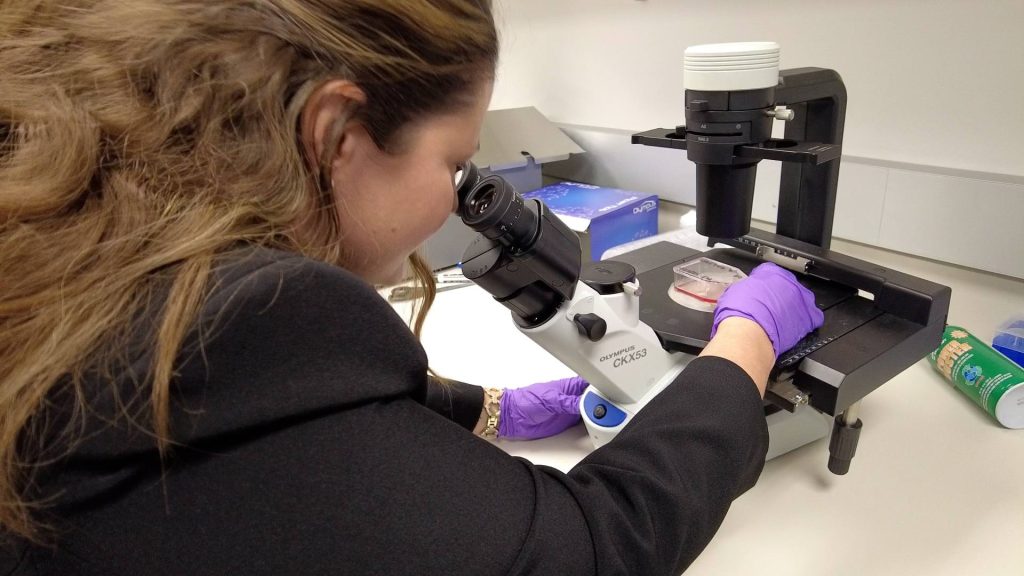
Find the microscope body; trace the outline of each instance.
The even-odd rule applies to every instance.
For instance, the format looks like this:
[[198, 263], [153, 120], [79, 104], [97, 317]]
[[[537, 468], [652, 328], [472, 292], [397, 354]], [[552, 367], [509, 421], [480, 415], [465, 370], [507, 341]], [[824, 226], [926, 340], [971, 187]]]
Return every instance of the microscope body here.
[[523, 333], [590, 383], [580, 400], [581, 413], [596, 447], [611, 440], [647, 402], [674, 380], [693, 356], [665, 350], [654, 330], [640, 320], [640, 286], [633, 266], [620, 262], [581, 262], [580, 239], [539, 200], [525, 200], [497, 175], [480, 178], [472, 166], [460, 189], [460, 211], [465, 223], [481, 233], [465, 251], [461, 271], [512, 312], [512, 320]]
[[[794, 272], [800, 282], [812, 292], [825, 317], [824, 325], [779, 357], [768, 384], [765, 412], [770, 434], [769, 458], [829, 434], [828, 419], [832, 419], [829, 470], [845, 475], [855, 453], [862, 423], [859, 417], [859, 400], [932, 351], [940, 341], [950, 300], [950, 288], [829, 251], [835, 205], [846, 102], [846, 89], [836, 71], [814, 68], [778, 71], [778, 45], [771, 42], [692, 47], [686, 51], [686, 125], [634, 134], [632, 143], [684, 150], [697, 167], [697, 230], [713, 244], [722, 243], [733, 247], [702, 253], [748, 272], [760, 262], [771, 261]], [[614, 437], [642, 407], [669, 385], [710, 340], [711, 314], [685, 309], [668, 298], [673, 266], [703, 254], [677, 246], [643, 248], [608, 261], [582, 264], [579, 240], [541, 201], [524, 199], [498, 176], [482, 177], [470, 166], [458, 184], [459, 211], [464, 223], [480, 234], [463, 256], [463, 273], [508, 308], [520, 330], [591, 383], [581, 399], [581, 414], [597, 447]], [[767, 159], [783, 162], [776, 234], [749, 229], [757, 162]], [[771, 126], [776, 118], [787, 122], [784, 139], [771, 138]]]
[[[826, 319], [823, 326], [780, 355], [769, 382], [766, 398], [777, 409], [794, 413], [808, 406], [832, 419], [829, 470], [845, 475], [855, 454], [861, 427], [859, 400], [932, 351], [940, 341], [951, 296], [950, 288], [830, 251], [847, 99], [846, 87], [836, 71], [818, 68], [778, 70], [779, 46], [772, 42], [695, 46], [685, 53], [686, 125], [634, 134], [632, 143], [685, 150], [697, 173], [697, 231], [709, 238], [709, 245], [731, 245], [704, 254], [746, 271], [766, 260], [793, 271], [800, 282], [812, 292]], [[708, 319], [690, 317], [656, 292], [645, 304], [643, 317], [669, 348], [683, 351], [702, 348], [707, 340]], [[776, 230], [774, 234], [749, 228], [756, 166], [760, 160], [782, 161]], [[664, 282], [673, 265], [694, 257], [686, 254], [641, 272], [641, 279], [649, 283]], [[786, 121], [784, 139], [770, 137], [774, 120]], [[677, 317], [671, 325], [663, 320], [667, 313]]]
[[640, 288], [633, 267], [620, 262], [593, 262], [583, 265], [583, 278], [571, 299], [566, 301], [549, 321], [532, 328], [520, 327], [522, 332], [590, 383], [580, 400], [580, 413], [596, 448], [612, 439], [636, 413], [675, 379], [693, 356], [685, 353], [665, 351], [655, 331], [640, 321]]

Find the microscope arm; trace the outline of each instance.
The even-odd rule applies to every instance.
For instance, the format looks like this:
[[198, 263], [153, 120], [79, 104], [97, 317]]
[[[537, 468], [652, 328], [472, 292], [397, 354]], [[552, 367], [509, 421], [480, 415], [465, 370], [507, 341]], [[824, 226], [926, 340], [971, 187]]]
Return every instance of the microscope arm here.
[[[693, 356], [683, 353], [672, 353], [665, 350], [655, 332], [639, 320], [639, 301], [640, 289], [637, 279], [617, 284], [616, 291], [610, 292], [607, 284], [597, 290], [584, 282], [578, 283], [573, 299], [565, 301], [552, 318], [537, 327], [520, 327], [521, 331], [591, 384], [581, 397], [580, 411], [596, 448], [608, 442], [653, 398], [676, 378]], [[629, 265], [613, 263], [590, 263], [584, 266], [584, 275], [588, 268], [606, 268]]]

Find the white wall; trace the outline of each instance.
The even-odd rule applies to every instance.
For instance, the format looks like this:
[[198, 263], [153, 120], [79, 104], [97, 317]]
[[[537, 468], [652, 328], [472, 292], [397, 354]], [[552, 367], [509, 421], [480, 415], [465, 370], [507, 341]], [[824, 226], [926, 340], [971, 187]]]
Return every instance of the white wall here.
[[937, 166], [1024, 176], [1024, 0], [726, 0], [497, 0], [504, 42], [494, 108], [534, 105], [555, 122], [632, 130], [683, 124], [682, 53], [687, 46], [701, 43], [771, 39], [782, 44], [781, 67], [819, 66], [837, 70], [843, 78], [849, 94], [844, 150], [849, 155]]
[[[1024, 278], [1024, 100], [1024, 0], [963, 1], [953, 0], [758, 0], [496, 0], [503, 45], [492, 109], [531, 105], [567, 129], [593, 157], [585, 172], [598, 173], [597, 183], [645, 187], [670, 199], [692, 204], [692, 194], [684, 184], [676, 194], [667, 189], [690, 175], [689, 168], [636, 160], [640, 153], [626, 153], [629, 132], [684, 124], [682, 54], [689, 44], [772, 39], [782, 45], [781, 67], [819, 66], [838, 70], [847, 86], [848, 101], [836, 236]], [[969, 222], [977, 228], [950, 231], [960, 240], [931, 246], [918, 232], [932, 228], [940, 241], [942, 228], [962, 226], [964, 210], [948, 209], [953, 205], [975, 208]], [[755, 217], [773, 221], [773, 199], [759, 180]], [[994, 244], [1011, 244], [979, 264], [976, 251]], [[763, 162], [759, 169], [768, 180], [774, 168]], [[912, 199], [893, 196], [913, 189]], [[1000, 226], [984, 226], [991, 216]], [[610, 169], [611, 161], [625, 165]]]

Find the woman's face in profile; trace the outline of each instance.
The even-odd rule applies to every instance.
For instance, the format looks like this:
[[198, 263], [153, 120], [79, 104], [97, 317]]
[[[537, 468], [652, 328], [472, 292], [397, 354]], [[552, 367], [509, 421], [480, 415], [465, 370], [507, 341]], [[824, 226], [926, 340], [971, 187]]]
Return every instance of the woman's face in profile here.
[[400, 152], [390, 154], [378, 148], [364, 128], [358, 126], [347, 135], [341, 146], [344, 160], [332, 164], [332, 179], [347, 269], [373, 284], [395, 283], [404, 277], [404, 267], [409, 255], [445, 222], [446, 218], [457, 208], [454, 181], [455, 172], [471, 158], [478, 148], [479, 135], [492, 91], [492, 82], [486, 82], [474, 93], [470, 105], [456, 111], [428, 117], [412, 122], [399, 136]]

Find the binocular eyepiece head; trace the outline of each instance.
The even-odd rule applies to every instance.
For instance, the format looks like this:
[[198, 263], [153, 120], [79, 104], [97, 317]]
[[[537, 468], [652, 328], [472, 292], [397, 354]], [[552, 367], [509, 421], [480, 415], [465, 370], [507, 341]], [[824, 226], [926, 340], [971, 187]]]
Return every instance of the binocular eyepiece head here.
[[455, 185], [459, 203], [458, 213], [464, 224], [480, 234], [469, 246], [463, 256], [462, 264], [463, 274], [491, 294], [498, 301], [512, 311], [514, 320], [522, 327], [536, 326], [548, 320], [565, 300], [571, 299], [580, 275], [581, 251], [578, 235], [570, 229], [538, 199], [525, 199], [507, 181], [495, 174], [482, 176], [474, 165], [469, 164], [456, 174]]

